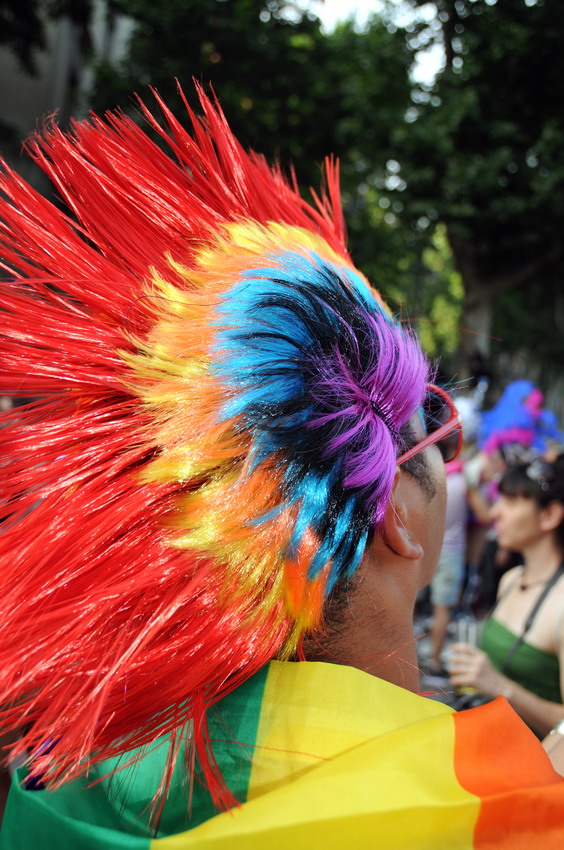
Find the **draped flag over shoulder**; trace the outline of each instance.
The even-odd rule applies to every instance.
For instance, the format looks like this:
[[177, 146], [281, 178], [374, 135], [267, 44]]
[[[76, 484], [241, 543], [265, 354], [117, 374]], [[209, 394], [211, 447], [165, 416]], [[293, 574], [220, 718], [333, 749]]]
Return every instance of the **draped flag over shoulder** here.
[[10, 799], [9, 826], [0, 843], [2, 850], [36, 846], [46, 850], [213, 850], [311, 850], [315, 848], [385, 848], [389, 850], [484, 850], [489, 847], [498, 850], [561, 850], [564, 834], [564, 782], [553, 770], [535, 738], [503, 699], [463, 714], [354, 669], [321, 663], [274, 662], [217, 705], [210, 727], [214, 751], [227, 783], [242, 804], [236, 810], [215, 815], [209, 797], [196, 780], [192, 789], [178, 766], [155, 837], [150, 837], [150, 807], [164, 762], [162, 751], [156, 750], [108, 778], [103, 777], [116, 765], [103, 763], [87, 778], [51, 792], [19, 789]]

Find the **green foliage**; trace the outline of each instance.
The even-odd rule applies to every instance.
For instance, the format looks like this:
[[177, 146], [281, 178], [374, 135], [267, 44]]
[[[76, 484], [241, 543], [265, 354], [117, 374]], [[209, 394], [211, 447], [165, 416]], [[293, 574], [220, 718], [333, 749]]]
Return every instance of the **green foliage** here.
[[[490, 302], [494, 315], [494, 333], [502, 335], [504, 349], [527, 348], [546, 363], [553, 362], [563, 348], [557, 334], [550, 319], [564, 270], [560, 233], [564, 212], [564, 100], [562, 84], [564, 77], [564, 4], [530, 0], [434, 0], [440, 27], [429, 34], [429, 24], [421, 24], [405, 34], [414, 53], [422, 40], [439, 37], [444, 41], [447, 64], [433, 85], [415, 91], [410, 123], [399, 126], [395, 137], [407, 187], [403, 199], [410, 216], [435, 216], [446, 224], [457, 267], [463, 276], [467, 307]], [[419, 0], [408, 2], [414, 12], [424, 4]]]
[[[550, 55], [550, 40], [546, 41], [547, 29], [563, 32], [564, 8], [561, 4], [547, 4], [555, 13], [540, 17], [541, 7], [527, 7], [522, 0], [507, 0], [494, 6], [477, 0], [473, 3], [436, 4], [451, 7], [459, 29], [456, 39], [459, 64], [447, 67], [433, 88], [433, 99], [418, 106], [419, 120], [403, 131], [403, 145], [411, 163], [410, 186], [413, 194], [434, 203], [442, 216], [459, 235], [475, 234], [477, 226], [485, 234], [495, 227], [503, 238], [513, 243], [511, 224], [520, 224], [523, 216], [530, 215], [530, 202], [541, 206], [549, 198], [548, 185], [555, 180], [554, 168], [562, 171], [554, 157], [553, 139], [562, 133], [562, 106], [561, 83], [564, 66], [564, 57], [559, 43], [553, 43], [554, 52]], [[500, 252], [496, 249], [494, 261], [501, 264]], [[484, 244], [484, 260], [492, 260]]]
[[6, 47], [14, 53], [24, 73], [31, 75], [37, 75], [37, 53], [46, 49], [46, 23], [48, 19], [55, 19], [67, 16], [85, 32], [91, 15], [92, 0], [0, 0], [0, 46]]
[[[213, 86], [235, 132], [244, 144], [294, 167], [301, 185], [318, 187], [320, 163], [328, 152], [341, 159], [343, 194], [352, 256], [399, 314], [417, 322], [424, 345], [431, 354], [451, 358], [468, 340], [456, 330], [461, 324], [502, 338], [492, 347], [511, 352], [527, 348], [547, 366], [560, 360], [562, 328], [560, 294], [564, 263], [560, 234], [564, 213], [564, 50], [564, 3], [537, 0], [389, 0], [386, 10], [359, 33], [351, 23], [341, 24], [331, 36], [323, 32], [318, 19], [285, 0], [107, 0], [107, 15], [126, 14], [135, 24], [124, 58], [117, 67], [98, 61], [90, 104], [98, 111], [119, 106], [136, 115], [131, 92], [145, 93], [152, 84], [181, 115], [175, 79], [180, 79], [193, 106], [191, 78]], [[13, 50], [29, 73], [45, 40], [45, 20], [66, 14], [86, 32], [92, 0], [0, 0], [0, 42]], [[414, 84], [408, 74], [420, 51], [436, 43], [443, 44], [447, 64], [434, 82]], [[493, 325], [477, 327], [490, 310]]]
[[342, 25], [332, 38], [324, 34], [316, 17], [304, 15], [287, 16], [286, 3], [274, 0], [261, 4], [253, 0], [168, 0], [156, 4], [150, 0], [120, 0], [119, 10], [133, 18], [136, 24], [126, 55], [117, 68], [99, 64], [91, 100], [94, 108], [99, 111], [119, 105], [131, 109], [130, 93], [153, 84], [168, 101], [178, 105], [175, 80], [180, 79], [192, 103], [191, 78], [213, 85], [235, 132], [245, 146], [256, 147], [271, 158], [277, 154], [285, 165], [292, 162], [301, 181], [315, 185], [319, 182], [319, 164], [327, 153], [335, 153], [345, 162], [344, 177], [352, 189], [367, 172], [383, 168], [383, 159], [375, 165], [375, 157], [387, 155], [392, 127], [401, 117], [409, 97], [407, 74], [409, 55], [401, 35], [389, 33], [380, 21], [366, 35], [355, 32], [351, 25]]
[[350, 23], [341, 23], [330, 36], [324, 34], [316, 17], [288, 14], [283, 0], [270, 0], [263, 5], [245, 0], [169, 0], [156, 6], [148, 0], [120, 0], [119, 9], [135, 19], [135, 28], [124, 61], [115, 69], [99, 64], [92, 105], [99, 111], [117, 105], [130, 109], [129, 92], [151, 82], [170, 102], [176, 98], [175, 77], [184, 82], [187, 95], [192, 98], [189, 81], [193, 76], [214, 86], [234, 130], [244, 145], [256, 147], [270, 158], [278, 156], [284, 165], [292, 162], [303, 186], [319, 184], [318, 164], [327, 153], [335, 153], [341, 160], [343, 194], [351, 251], [356, 263], [380, 290], [394, 311], [416, 323], [429, 354], [452, 353], [456, 347], [461, 295], [460, 281], [456, 275], [444, 227], [422, 226], [420, 221], [412, 222], [413, 208], [406, 215], [402, 195], [407, 184], [398, 173], [396, 137], [410, 103], [411, 87], [408, 74], [413, 57], [402, 33], [392, 30], [378, 17], [361, 33]]
[[431, 244], [423, 252], [423, 265], [426, 270], [427, 288], [425, 303], [423, 307], [423, 315], [426, 319], [418, 330], [424, 348], [431, 355], [436, 357], [441, 356], [447, 360], [451, 360], [457, 351], [460, 343], [462, 311], [463, 287], [461, 276], [456, 270], [445, 227], [442, 223], [435, 228]]
[[8, 47], [16, 56], [23, 71], [28, 74], [36, 74], [36, 52], [45, 48], [45, 27], [41, 12], [42, 5], [41, 0], [1, 0], [0, 5], [0, 45]]
[[[124, 57], [117, 67], [99, 61], [90, 103], [98, 112], [118, 105], [135, 115], [131, 93], [152, 85], [181, 113], [175, 79], [180, 79], [193, 106], [191, 78], [213, 86], [239, 139], [287, 167], [292, 163], [302, 186], [319, 185], [319, 166], [327, 152], [341, 159], [343, 192], [351, 252], [357, 264], [379, 288], [395, 310], [417, 322], [427, 351], [451, 358], [466, 339], [455, 329], [481, 321], [490, 306], [494, 325], [482, 329], [502, 338], [505, 351], [527, 348], [545, 364], [560, 359], [559, 301], [564, 262], [560, 233], [564, 212], [564, 50], [564, 3], [537, 0], [390, 0], [385, 13], [360, 32], [350, 23], [341, 24], [331, 35], [324, 33], [317, 18], [284, 0], [109, 0], [106, 14], [122, 13], [132, 18], [135, 26]], [[79, 23], [89, 20], [90, 0], [0, 0], [0, 40], [10, 44], [30, 70], [42, 40], [45, 15], [71, 14]], [[447, 64], [433, 83], [415, 84], [408, 75], [419, 52], [437, 41], [443, 44]]]
[[388, 163], [393, 162], [395, 150], [393, 135], [410, 102], [409, 67], [412, 59], [402, 34], [390, 31], [378, 17], [365, 32], [357, 32], [351, 23], [342, 23], [331, 36], [324, 34], [317, 18], [299, 14], [288, 19], [286, 5], [282, 0], [269, 0], [264, 5], [244, 0], [173, 0], [155, 5], [151, 0], [121, 0], [119, 9], [134, 18], [135, 28], [125, 57], [116, 69], [99, 63], [91, 104], [98, 111], [118, 105], [131, 111], [130, 93], [151, 84], [183, 114], [177, 99], [175, 77], [181, 81], [192, 104], [191, 77], [213, 85], [234, 131], [245, 146], [257, 148], [271, 160], [277, 156], [286, 168], [291, 162], [303, 187], [319, 185], [320, 163], [329, 152], [340, 157], [342, 185], [351, 251], [356, 263], [386, 296], [399, 292], [405, 282], [407, 292], [415, 291], [412, 269], [420, 262], [421, 245], [429, 240], [427, 235], [405, 230], [400, 223], [401, 199], [387, 200]]

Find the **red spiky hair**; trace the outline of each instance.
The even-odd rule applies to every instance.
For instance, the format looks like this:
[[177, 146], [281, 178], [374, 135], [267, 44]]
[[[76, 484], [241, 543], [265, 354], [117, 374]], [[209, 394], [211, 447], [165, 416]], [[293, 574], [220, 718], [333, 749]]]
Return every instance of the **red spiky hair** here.
[[[295, 184], [255, 153], [246, 153], [232, 135], [220, 107], [198, 90], [204, 117], [196, 117], [185, 102], [192, 133], [187, 132], [155, 93], [165, 121], [162, 127], [140, 100], [141, 113], [168, 150], [167, 154], [130, 119], [119, 113], [73, 125], [66, 134], [53, 125], [29, 142], [28, 151], [52, 181], [65, 205], [65, 212], [36, 192], [5, 164], [1, 168], [0, 239], [8, 281], [0, 289], [2, 393], [41, 399], [4, 415], [0, 432], [2, 463], [0, 508], [4, 521], [0, 538], [0, 617], [4, 634], [0, 648], [0, 698], [3, 726], [25, 728], [15, 752], [30, 752], [33, 772], [55, 785], [86, 770], [89, 764], [143, 745], [191, 720], [193, 743], [215, 803], [222, 808], [233, 803], [219, 776], [208, 745], [205, 710], [274, 657], [293, 628], [276, 604], [258, 621], [249, 616], [249, 594], [226, 597], [223, 577], [210, 557], [172, 545], [170, 523], [185, 488], [176, 481], [143, 479], [143, 472], [159, 450], [158, 424], [131, 384], [131, 363], [150, 334], [156, 320], [150, 283], [165, 278], [178, 292], [189, 289], [186, 276], [197, 256], [229, 222], [282, 223], [318, 235], [345, 263], [347, 258], [336, 163], [326, 162], [327, 191], [311, 205], [301, 198]], [[45, 741], [53, 742], [51, 752], [41, 751]]]

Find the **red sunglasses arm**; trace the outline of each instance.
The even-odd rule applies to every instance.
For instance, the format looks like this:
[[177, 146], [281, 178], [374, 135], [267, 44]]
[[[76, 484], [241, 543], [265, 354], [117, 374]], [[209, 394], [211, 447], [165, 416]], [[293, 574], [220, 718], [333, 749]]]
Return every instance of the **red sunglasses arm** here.
[[[416, 444], [401, 455], [396, 460], [396, 465], [400, 465], [413, 457], [428, 447], [438, 442], [457, 428], [461, 428], [462, 423], [460, 415], [458, 412], [435, 431]], [[457, 457], [461, 449], [462, 435], [460, 431], [459, 442], [456, 453], [453, 459]]]

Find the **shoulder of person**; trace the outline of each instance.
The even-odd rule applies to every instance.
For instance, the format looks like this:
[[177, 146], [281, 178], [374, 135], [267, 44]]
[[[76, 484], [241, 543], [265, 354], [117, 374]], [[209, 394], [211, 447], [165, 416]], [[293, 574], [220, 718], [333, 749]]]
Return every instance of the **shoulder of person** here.
[[561, 576], [559, 580], [552, 588], [544, 604], [543, 617], [546, 627], [551, 631], [555, 654], [560, 657], [564, 657], [564, 576]]
[[522, 570], [522, 566], [518, 566], [512, 568], [503, 574], [499, 581], [498, 592], [498, 597], [500, 596], [516, 581]]
[[564, 657], [564, 606], [560, 598], [560, 605], [557, 610], [555, 618], [554, 629], [554, 642], [556, 654], [561, 658]]
[[561, 609], [564, 614], [564, 572], [551, 589], [548, 595], [548, 601], [560, 611]]

